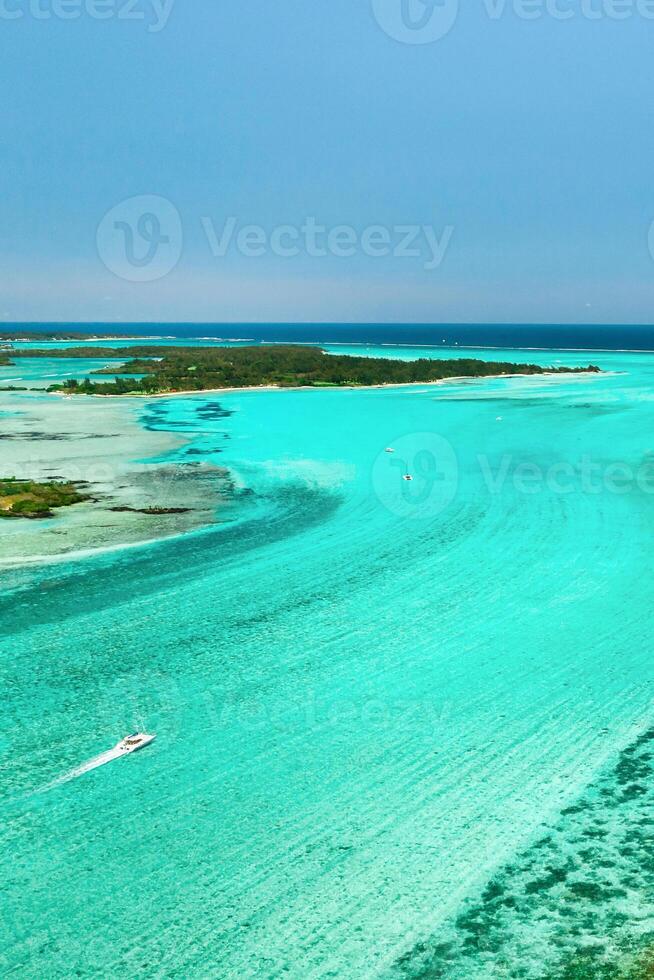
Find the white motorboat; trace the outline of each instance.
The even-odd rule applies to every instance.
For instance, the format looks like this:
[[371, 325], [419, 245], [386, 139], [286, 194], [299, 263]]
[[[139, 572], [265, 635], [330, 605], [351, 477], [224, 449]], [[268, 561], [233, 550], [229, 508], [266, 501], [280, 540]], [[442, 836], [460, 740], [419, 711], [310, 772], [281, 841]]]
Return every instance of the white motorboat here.
[[129, 754], [137, 751], [152, 743], [157, 738], [155, 734], [136, 733], [126, 737], [117, 744], [116, 749], [122, 754]]
[[395, 449], [393, 448], [389, 447], [385, 449], [385, 452], [391, 454], [395, 452]]
[[408, 482], [412, 482], [414, 480], [413, 479], [412, 475], [408, 474], [405, 474], [402, 479]]

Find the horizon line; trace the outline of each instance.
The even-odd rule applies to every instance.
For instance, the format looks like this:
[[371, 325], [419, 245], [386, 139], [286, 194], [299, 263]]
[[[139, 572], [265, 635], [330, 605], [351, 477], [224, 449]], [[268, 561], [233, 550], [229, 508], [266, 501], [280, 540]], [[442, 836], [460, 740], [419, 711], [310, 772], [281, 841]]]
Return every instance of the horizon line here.
[[199, 320], [141, 320], [125, 321], [56, 319], [58, 320], [14, 320], [0, 321], [0, 333], [4, 332], [2, 328], [11, 326], [25, 327], [39, 325], [68, 326], [105, 326], [112, 327], [149, 326], [204, 326], [281, 327], [325, 326], [338, 327], [472, 327], [476, 326], [503, 327], [572, 327], [576, 329], [612, 328], [617, 329], [654, 329], [654, 323], [613, 323], [609, 322], [581, 323], [562, 321], [437, 321], [340, 321], [329, 320], [279, 321]]

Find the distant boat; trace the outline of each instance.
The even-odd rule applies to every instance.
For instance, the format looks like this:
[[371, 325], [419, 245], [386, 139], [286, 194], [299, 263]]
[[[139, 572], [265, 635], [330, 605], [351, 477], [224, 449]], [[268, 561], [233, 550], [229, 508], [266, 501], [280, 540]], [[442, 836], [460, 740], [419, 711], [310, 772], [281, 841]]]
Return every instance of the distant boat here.
[[389, 447], [385, 449], [385, 452], [391, 454], [395, 452], [395, 449], [393, 448]]
[[500, 422], [503, 421], [503, 417], [499, 416], [496, 419], [496, 421]]
[[139, 750], [152, 743], [156, 738], [156, 734], [135, 733], [135, 734], [128, 736], [118, 743], [114, 751], [118, 750], [122, 754], [129, 754]]
[[121, 757], [136, 752], [150, 744], [155, 740], [156, 734], [135, 733], [124, 738], [113, 748], [90, 760], [69, 774], [69, 778], [78, 776], [104, 765]]
[[408, 474], [406, 474], [403, 476], [403, 480], [409, 482], [413, 481], [413, 479], [412, 475]]

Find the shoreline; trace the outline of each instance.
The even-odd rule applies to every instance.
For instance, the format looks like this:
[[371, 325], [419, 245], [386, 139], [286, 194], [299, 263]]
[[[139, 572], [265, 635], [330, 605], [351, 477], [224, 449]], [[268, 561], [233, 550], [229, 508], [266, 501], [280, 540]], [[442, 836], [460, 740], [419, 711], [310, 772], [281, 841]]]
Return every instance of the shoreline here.
[[[121, 548], [177, 536], [213, 523], [224, 500], [223, 493], [228, 475], [224, 468], [206, 464], [188, 468], [180, 467], [178, 456], [189, 440], [186, 434], [145, 428], [142, 419], [144, 404], [121, 400], [114, 407], [94, 403], [22, 397], [19, 403], [11, 395], [0, 398], [0, 410], [10, 413], [4, 421], [3, 470], [10, 476], [42, 482], [68, 481], [77, 483], [90, 499], [55, 511], [50, 519], [0, 521], [0, 569], [97, 554], [109, 547]], [[170, 508], [169, 513], [149, 514], [141, 509], [160, 506]]]
[[545, 371], [534, 373], [519, 373], [476, 376], [465, 375], [420, 382], [396, 382], [367, 385], [313, 385], [291, 386], [270, 385], [225, 387], [210, 389], [196, 389], [149, 393], [139, 392], [126, 392], [118, 395], [108, 394], [90, 394], [81, 392], [76, 394], [60, 391], [45, 392], [52, 395], [71, 399], [82, 397], [101, 399], [146, 399], [227, 393], [233, 393], [253, 391], [282, 391], [370, 390], [435, 386], [451, 383], [534, 377], [578, 378], [587, 375], [592, 377], [609, 375], [616, 372], [591, 372], [583, 370], [562, 372]]
[[[17, 417], [17, 435], [24, 429], [38, 428], [40, 439], [48, 440], [53, 430], [67, 435], [61, 446], [51, 442], [47, 454], [43, 441], [33, 441], [31, 463], [40, 457], [39, 473], [30, 473], [31, 478], [80, 477], [76, 467], [94, 468], [111, 460], [107, 476], [95, 475], [92, 490], [100, 499], [56, 513], [55, 519], [37, 528], [34, 523], [12, 522], [12, 535], [6, 527], [0, 538], [0, 568], [42, 564], [54, 561], [82, 559], [109, 549], [119, 550], [173, 537], [209, 526], [216, 516], [200, 506], [203, 499], [216, 495], [221, 481], [199, 471], [189, 481], [166, 478], [167, 463], [161, 458], [174, 448], [178, 450], [189, 440], [186, 434], [166, 432], [155, 433], [142, 427], [140, 404], [149, 400], [182, 398], [202, 400], [212, 396], [262, 391], [294, 392], [338, 389], [372, 391], [387, 389], [428, 390], [435, 386], [455, 386], [492, 379], [545, 378], [579, 378], [585, 371], [560, 373], [545, 371], [537, 373], [500, 374], [477, 377], [462, 375], [422, 382], [383, 383], [374, 385], [292, 386], [267, 385], [167, 392], [85, 395], [75, 407], [76, 398], [61, 391], [49, 393], [59, 396], [55, 417], [47, 420], [47, 403], [24, 403], [28, 413]], [[109, 502], [139, 506], [160, 502], [162, 492], [170, 506], [190, 494], [196, 502], [191, 514], [154, 519], [131, 513], [119, 515], [105, 508]], [[84, 398], [117, 400], [115, 410], [105, 406], [94, 411]], [[73, 431], [78, 438], [80, 428], [87, 429], [85, 442], [69, 441]]]
[[[319, 341], [307, 340], [259, 340], [252, 338], [200, 336], [185, 336], [158, 334], [151, 335], [92, 335], [79, 339], [91, 343], [122, 340], [142, 342], [151, 341], [180, 341], [183, 346], [194, 346], [199, 342], [210, 343], [217, 346], [246, 343], [261, 346], [289, 345], [314, 347], [318, 346], [402, 349], [461, 350], [522, 351], [561, 353], [650, 354], [654, 353], [654, 348], [567, 347], [549, 347], [526, 345], [463, 344], [458, 342], [442, 343], [433, 343], [353, 341], [323, 339]], [[5, 341], [16, 343], [34, 343], [33, 338], [27, 337], [13, 337]], [[50, 339], [42, 343], [57, 345], [79, 343], [63, 339]]]

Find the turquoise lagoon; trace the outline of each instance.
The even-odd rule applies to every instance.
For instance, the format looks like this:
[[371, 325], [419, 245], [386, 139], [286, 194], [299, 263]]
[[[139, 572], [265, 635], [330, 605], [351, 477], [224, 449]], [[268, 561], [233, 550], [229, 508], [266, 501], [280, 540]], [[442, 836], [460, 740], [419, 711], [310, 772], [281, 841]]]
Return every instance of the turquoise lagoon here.
[[[142, 401], [143, 425], [184, 434], [173, 462], [214, 461], [232, 471], [235, 497], [223, 523], [145, 547], [4, 572], [0, 608], [2, 819], [0, 972], [11, 977], [445, 977], [450, 978], [557, 977], [570, 956], [597, 964], [623, 955], [654, 932], [650, 757], [652, 707], [651, 608], [654, 577], [654, 354], [523, 353], [526, 360], [600, 363], [609, 373], [599, 376], [509, 378], [410, 388], [229, 393]], [[142, 753], [49, 789], [51, 782], [140, 726], [158, 733], [157, 743]], [[522, 360], [523, 352], [485, 354]]]

